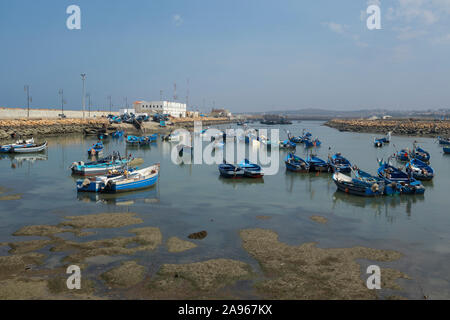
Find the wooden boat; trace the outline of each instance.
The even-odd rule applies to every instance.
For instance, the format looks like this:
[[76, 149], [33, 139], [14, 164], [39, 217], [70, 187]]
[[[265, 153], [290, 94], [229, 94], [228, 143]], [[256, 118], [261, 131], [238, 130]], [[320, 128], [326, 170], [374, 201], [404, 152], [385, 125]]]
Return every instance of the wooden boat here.
[[381, 180], [377, 181], [366, 181], [354, 178], [351, 177], [340, 172], [335, 172], [332, 177], [333, 180], [339, 190], [347, 193], [359, 196], [369, 197], [382, 196], [384, 192], [385, 183]]
[[131, 135], [128, 135], [126, 138], [126, 143], [132, 145], [138, 145], [140, 141], [139, 137]]
[[234, 165], [227, 163], [226, 164], [225, 160], [223, 164], [219, 164], [218, 168], [221, 176], [226, 178], [230, 178], [235, 179], [244, 177], [244, 169]]
[[340, 154], [342, 153], [337, 153], [328, 158], [328, 163], [333, 172], [337, 172], [338, 171], [344, 173], [350, 173], [352, 169], [352, 166], [349, 160], [348, 160]]
[[103, 152], [104, 145], [103, 144], [101, 141], [99, 141], [90, 148], [89, 147], [88, 152], [87, 150], [89, 156], [94, 156], [98, 154]]
[[148, 188], [156, 184], [159, 174], [160, 164], [158, 163], [152, 166], [138, 170], [133, 171], [130, 173], [126, 169], [122, 175], [108, 179], [104, 188], [101, 192], [112, 193], [117, 193], [122, 192], [133, 191], [141, 189]]
[[309, 139], [305, 139], [304, 142], [305, 148], [318, 147], [321, 145], [321, 141], [317, 138], [313, 140]]
[[429, 162], [430, 158], [430, 156], [429, 152], [425, 151], [425, 150], [419, 147], [414, 146], [414, 148], [412, 152], [412, 157], [421, 161], [425, 162]]
[[248, 159], [245, 159], [238, 164], [239, 168], [243, 169], [244, 171], [244, 175], [245, 177], [254, 178], [262, 178], [264, 174], [262, 170], [261, 166], [258, 165], [253, 163], [250, 163]]
[[34, 138], [30, 138], [32, 139], [24, 140], [18, 140], [14, 143], [0, 146], [0, 153], [7, 153], [11, 152], [13, 148], [17, 148], [31, 146], [35, 145]]
[[286, 168], [288, 171], [299, 172], [309, 172], [310, 167], [308, 163], [303, 159], [291, 153], [290, 153], [286, 156], [285, 161]]
[[279, 148], [282, 149], [288, 149], [293, 150], [291, 149], [296, 149], [296, 144], [288, 140], [283, 140], [285, 141], [280, 141]]
[[306, 157], [306, 162], [307, 162], [310, 168], [310, 171], [317, 172], [322, 172], [329, 171], [329, 166], [327, 162], [313, 155], [308, 155], [307, 159]]
[[432, 180], [434, 176], [434, 171], [431, 166], [428, 165], [424, 162], [418, 159], [412, 158], [406, 165], [406, 172], [411, 175], [416, 179], [421, 180]]
[[157, 183], [160, 167], [159, 163], [152, 166], [138, 170], [124, 170], [124, 171], [106, 176], [102, 176], [89, 179], [89, 178], [82, 180], [77, 180], [77, 191], [82, 192], [91, 192], [114, 193], [133, 191], [150, 187]]
[[386, 185], [391, 187], [395, 192], [402, 194], [423, 194], [425, 191], [425, 189], [421, 183], [421, 182], [415, 179], [399, 169], [394, 167], [388, 163], [384, 162], [380, 162], [380, 166], [378, 169], [378, 175], [385, 180]]
[[443, 147], [443, 150], [444, 154], [450, 154], [450, 147]]
[[126, 167], [133, 159], [131, 158], [121, 158], [119, 154], [115, 154], [98, 160], [85, 163], [82, 161], [77, 162], [73, 162], [70, 168], [73, 174], [77, 175], [88, 176], [103, 175], [108, 173], [109, 171], [120, 170]]
[[139, 137], [139, 144], [142, 145], [147, 145], [153, 142], [156, 142], [157, 138], [157, 134], [155, 132], [155, 134], [148, 136]]
[[447, 138], [438, 136], [437, 138], [439, 143], [439, 144], [444, 145], [450, 145], [450, 138]]
[[378, 148], [379, 148], [383, 146], [383, 142], [380, 140], [382, 139], [378, 139], [374, 138], [374, 146]]
[[36, 144], [35, 144], [23, 146], [13, 146], [11, 150], [9, 151], [12, 153], [37, 153], [46, 150], [48, 144], [47, 141], [46, 141], [38, 145]]
[[97, 138], [100, 140], [105, 140], [109, 138], [109, 134], [106, 132], [101, 132], [97, 134]]
[[391, 139], [391, 132], [388, 132], [385, 137], [381, 138], [377, 138], [374, 140], [377, 140], [381, 142], [383, 144], [389, 144]]
[[405, 162], [409, 160], [410, 159], [410, 155], [409, 150], [403, 149], [402, 149], [395, 154], [397, 160], [400, 161]]
[[116, 131], [112, 133], [111, 132], [111, 137], [114, 138], [119, 138], [123, 136], [124, 132], [123, 130], [118, 130]]

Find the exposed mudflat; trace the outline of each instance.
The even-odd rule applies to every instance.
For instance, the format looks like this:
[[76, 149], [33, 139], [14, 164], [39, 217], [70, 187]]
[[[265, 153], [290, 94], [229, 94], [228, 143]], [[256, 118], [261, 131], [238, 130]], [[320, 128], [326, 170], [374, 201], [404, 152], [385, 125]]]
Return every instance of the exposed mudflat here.
[[[242, 246], [260, 265], [262, 272], [253, 269], [249, 263], [225, 257], [188, 263], [147, 265], [131, 257], [139, 252], [150, 254], [162, 245], [164, 238], [159, 228], [149, 226], [125, 230], [125, 236], [87, 241], [77, 241], [79, 237], [89, 232], [85, 229], [120, 228], [144, 223], [135, 213], [101, 213], [66, 217], [58, 225], [43, 225], [25, 226], [14, 232], [15, 236], [38, 236], [46, 239], [34, 239], [0, 244], [9, 247], [8, 255], [0, 257], [0, 299], [95, 299], [116, 297], [150, 299], [186, 299], [237, 298], [237, 283], [242, 280], [248, 282], [256, 297], [272, 299], [377, 299], [377, 292], [367, 289], [357, 258], [385, 262], [399, 259], [402, 255], [398, 252], [360, 247], [333, 249], [319, 248], [315, 242], [293, 246], [280, 242], [276, 233], [270, 230], [258, 229], [245, 229], [240, 231]], [[106, 266], [97, 274], [83, 274], [82, 279], [82, 290], [67, 290], [65, 268], [71, 264], [79, 265], [83, 272], [88, 272], [90, 266], [97, 257], [118, 257], [120, 264], [110, 267], [107, 262], [96, 266]], [[168, 253], [176, 254], [197, 248], [196, 243], [172, 236], [165, 241]], [[385, 267], [382, 271], [382, 287], [402, 291], [396, 279], [408, 277], [399, 271]], [[54, 268], [46, 268], [45, 263], [47, 258], [56, 253], [60, 256], [61, 265]], [[57, 235], [68, 232], [72, 233], [76, 240], [67, 240]], [[327, 219], [315, 215], [317, 222], [325, 223]], [[390, 297], [402, 299], [401, 294]], [[110, 290], [105, 290], [101, 284]]]
[[186, 251], [194, 248], [198, 246], [194, 243], [180, 239], [176, 237], [172, 237], [167, 240], [167, 245], [168, 251], [173, 253]]
[[[376, 261], [391, 261], [401, 258], [401, 254], [394, 251], [372, 249], [361, 247], [334, 249], [324, 249], [317, 247], [317, 243], [307, 243], [297, 246], [291, 246], [279, 241], [276, 233], [270, 230], [258, 229], [245, 229], [240, 232], [244, 249], [259, 262], [266, 278], [256, 284], [257, 292], [265, 298], [273, 299], [377, 299], [376, 291], [367, 289], [362, 276], [362, 269], [355, 259], [366, 259]], [[382, 269], [382, 276], [384, 287], [400, 289], [394, 281], [398, 278], [408, 278], [402, 273], [397, 271]]]

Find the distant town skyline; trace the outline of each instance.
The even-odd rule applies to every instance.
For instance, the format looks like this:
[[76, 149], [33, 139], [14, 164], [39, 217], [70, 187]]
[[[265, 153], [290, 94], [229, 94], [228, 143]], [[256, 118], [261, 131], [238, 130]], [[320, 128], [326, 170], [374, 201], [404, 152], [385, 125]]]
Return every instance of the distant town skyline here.
[[[82, 86], [81, 73], [86, 73], [85, 92], [89, 94], [93, 108], [109, 109], [110, 99], [115, 108], [129, 106], [136, 100], [173, 100], [175, 83], [178, 102], [186, 102], [189, 95], [189, 107], [205, 111], [214, 108], [225, 108], [233, 112], [264, 112], [310, 108], [337, 110], [384, 109], [397, 110], [424, 110], [450, 107], [450, 87], [448, 79], [450, 68], [450, 0], [339, 1], [325, 0], [306, 2], [291, 0], [276, 1], [256, 0], [205, 1], [201, 0], [147, 1], [35, 1], [18, 0], [0, 2], [0, 33], [2, 70], [0, 74], [0, 107], [26, 107], [28, 97], [23, 87], [28, 85], [32, 108], [59, 108], [61, 104], [61, 88], [64, 93], [64, 109], [82, 109]], [[381, 30], [368, 30], [366, 10], [369, 4], [381, 7]], [[79, 6], [81, 14], [81, 30], [68, 30], [66, 23], [69, 16], [65, 10], [71, 5]]]

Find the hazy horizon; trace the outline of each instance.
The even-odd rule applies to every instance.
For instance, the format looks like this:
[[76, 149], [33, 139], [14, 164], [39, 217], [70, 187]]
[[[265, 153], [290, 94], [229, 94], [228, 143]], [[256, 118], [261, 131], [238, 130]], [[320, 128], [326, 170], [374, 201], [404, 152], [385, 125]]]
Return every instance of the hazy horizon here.
[[[18, 0], [0, 2], [0, 40], [3, 45], [0, 54], [3, 68], [0, 74], [0, 107], [26, 107], [25, 85], [29, 85], [33, 108], [60, 108], [59, 89], [64, 89], [66, 109], [81, 109], [82, 84], [80, 73], [87, 73], [86, 93], [91, 93], [93, 108], [110, 109], [107, 96], [111, 95], [114, 106], [124, 107], [126, 96], [130, 107], [135, 100], [159, 100], [162, 89], [164, 99], [173, 100], [173, 83], [177, 83], [178, 101], [186, 102], [188, 78], [189, 82], [189, 105], [204, 111], [224, 107], [233, 112], [264, 112], [315, 108], [342, 111], [369, 109], [418, 110], [449, 108], [450, 92], [448, 84], [450, 47], [450, 0], [336, 1], [326, 0], [304, 3], [295, 0], [269, 1], [264, 0], [230, 1], [151, 1], [138, 0], [126, 2], [86, 1], [32, 1]], [[66, 8], [73, 3], [81, 7], [81, 30], [68, 30]], [[381, 30], [368, 30], [366, 9], [371, 3], [381, 7]]]

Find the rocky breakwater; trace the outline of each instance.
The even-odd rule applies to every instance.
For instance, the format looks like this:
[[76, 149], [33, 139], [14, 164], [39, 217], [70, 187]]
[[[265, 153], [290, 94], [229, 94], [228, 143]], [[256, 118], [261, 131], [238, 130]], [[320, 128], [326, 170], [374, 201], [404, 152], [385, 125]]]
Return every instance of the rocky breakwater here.
[[334, 119], [325, 123], [326, 126], [337, 129], [340, 131], [361, 132], [374, 133], [380, 133], [385, 134], [390, 131], [396, 135], [402, 135], [425, 136], [434, 137], [440, 135], [450, 135], [450, 121], [449, 121], [414, 119], [402, 119], [380, 120], [352, 119]]
[[85, 128], [98, 129], [109, 125], [108, 120], [106, 119], [85, 120], [77, 119], [56, 119], [52, 120], [48, 119], [34, 120], [19, 119], [21, 120], [0, 120], [0, 140], [15, 139], [19, 137], [44, 136], [69, 134], [78, 133], [82, 133]]

